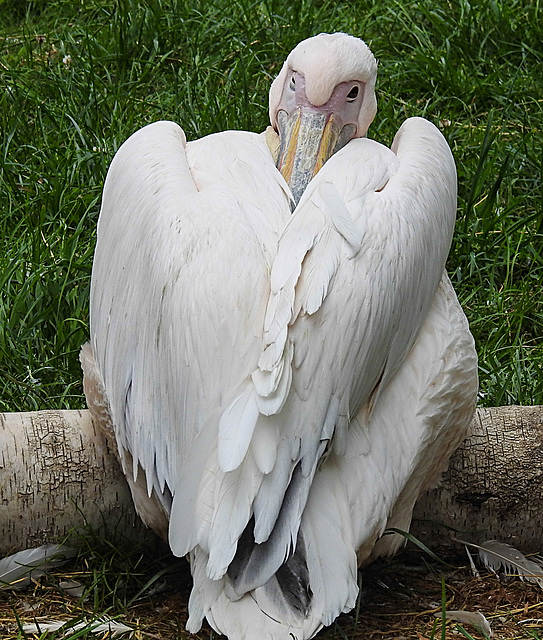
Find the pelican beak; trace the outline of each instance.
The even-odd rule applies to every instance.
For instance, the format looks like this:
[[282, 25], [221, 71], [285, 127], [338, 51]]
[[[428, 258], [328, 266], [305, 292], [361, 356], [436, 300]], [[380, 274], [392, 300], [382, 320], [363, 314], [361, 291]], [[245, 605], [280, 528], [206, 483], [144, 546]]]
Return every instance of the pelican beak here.
[[281, 143], [277, 167], [285, 179], [291, 190], [296, 206], [308, 184], [329, 158], [334, 153], [347, 143], [355, 135], [355, 126], [351, 124], [343, 125], [341, 119], [335, 114], [303, 107], [299, 107], [289, 114], [282, 110], [278, 112], [277, 121]]

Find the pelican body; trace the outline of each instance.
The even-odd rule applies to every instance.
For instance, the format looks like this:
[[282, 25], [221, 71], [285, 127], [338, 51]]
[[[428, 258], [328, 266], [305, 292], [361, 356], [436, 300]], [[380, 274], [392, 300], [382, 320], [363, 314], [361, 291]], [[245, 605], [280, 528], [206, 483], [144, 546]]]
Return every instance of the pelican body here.
[[134, 133], [115, 154], [105, 182], [91, 284], [90, 341], [82, 350], [85, 392], [92, 415], [114, 442], [141, 518], [167, 539], [174, 554], [188, 557], [194, 579], [187, 630], [197, 632], [204, 619], [232, 640], [308, 638], [356, 604], [358, 565], [397, 550], [403, 538], [383, 534], [388, 526], [408, 530], [418, 493], [435, 483], [468, 428], [477, 392], [477, 364], [472, 336], [445, 270], [456, 215], [456, 171], [451, 151], [440, 132], [427, 120], [412, 117], [402, 124], [390, 149], [364, 136], [375, 114], [376, 60], [362, 40], [343, 34], [322, 34], [299, 44], [290, 54], [270, 90], [271, 129], [265, 134], [229, 130], [187, 143], [182, 128], [171, 122], [156, 122]]

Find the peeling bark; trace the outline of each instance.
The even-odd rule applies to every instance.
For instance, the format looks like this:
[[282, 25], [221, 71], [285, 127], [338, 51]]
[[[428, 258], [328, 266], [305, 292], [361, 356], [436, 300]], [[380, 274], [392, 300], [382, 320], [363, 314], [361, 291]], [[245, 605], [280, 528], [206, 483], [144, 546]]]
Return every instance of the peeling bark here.
[[477, 410], [467, 438], [453, 456], [439, 486], [420, 498], [415, 509], [411, 532], [433, 549], [462, 548], [458, 543], [451, 540], [452, 536], [471, 542], [495, 539], [511, 544], [525, 552], [543, 551], [543, 406], [511, 406]]
[[[61, 540], [72, 531], [81, 531], [87, 528], [105, 535], [154, 542], [155, 538], [140, 522], [133, 508], [129, 489], [115, 457], [101, 434], [97, 432], [87, 411], [46, 411], [26, 413], [0, 414], [0, 556], [33, 546]], [[451, 541], [451, 535], [474, 542], [494, 538], [514, 545], [526, 552], [543, 550], [543, 406], [530, 407], [503, 407], [478, 410], [472, 424], [470, 434], [455, 454], [440, 486], [421, 497], [416, 508], [411, 532], [436, 551], [462, 547]]]
[[6, 554], [48, 542], [60, 541], [73, 531], [82, 531], [87, 527], [99, 533], [140, 540], [149, 535], [137, 517], [132, 505], [130, 493], [120, 467], [101, 434], [96, 431], [87, 411], [43, 411], [39, 412], [0, 414], [0, 555]]

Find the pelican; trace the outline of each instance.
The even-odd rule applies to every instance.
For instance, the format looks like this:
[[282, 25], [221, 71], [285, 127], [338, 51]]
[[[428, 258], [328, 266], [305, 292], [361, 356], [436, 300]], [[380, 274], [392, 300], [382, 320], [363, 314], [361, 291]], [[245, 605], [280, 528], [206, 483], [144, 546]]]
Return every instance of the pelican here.
[[232, 640], [305, 640], [356, 604], [358, 566], [399, 549], [401, 536], [383, 535], [388, 526], [408, 530], [417, 495], [438, 480], [453, 450], [462, 440], [473, 413], [477, 387], [477, 364], [472, 335], [444, 268], [455, 223], [456, 175], [452, 154], [440, 131], [424, 118], [410, 118], [402, 124], [390, 149], [364, 136], [376, 113], [376, 60], [363, 40], [340, 33], [311, 37], [294, 47], [270, 89], [270, 127], [265, 134], [230, 130], [187, 143], [182, 129], [173, 122], [156, 122], [134, 133], [116, 153], [105, 180], [92, 275], [89, 343], [82, 348], [85, 394], [94, 418], [114, 442], [141, 518], [168, 541], [175, 556], [188, 556], [194, 580], [186, 629], [197, 633], [204, 620]]

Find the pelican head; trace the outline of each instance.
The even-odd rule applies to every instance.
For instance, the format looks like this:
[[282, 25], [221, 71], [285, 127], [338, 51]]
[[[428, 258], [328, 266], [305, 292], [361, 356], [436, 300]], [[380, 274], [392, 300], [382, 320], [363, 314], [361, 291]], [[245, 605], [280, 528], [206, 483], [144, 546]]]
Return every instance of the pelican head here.
[[270, 121], [280, 138], [280, 151], [277, 165], [290, 187], [297, 204], [311, 178], [317, 173], [329, 157], [353, 138], [364, 136], [376, 113], [375, 83], [377, 71], [377, 63], [369, 48], [361, 39], [342, 33], [316, 35], [298, 44], [289, 55], [270, 89]]

